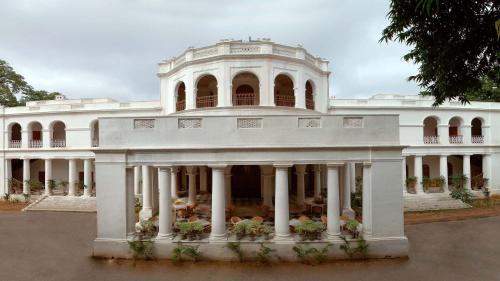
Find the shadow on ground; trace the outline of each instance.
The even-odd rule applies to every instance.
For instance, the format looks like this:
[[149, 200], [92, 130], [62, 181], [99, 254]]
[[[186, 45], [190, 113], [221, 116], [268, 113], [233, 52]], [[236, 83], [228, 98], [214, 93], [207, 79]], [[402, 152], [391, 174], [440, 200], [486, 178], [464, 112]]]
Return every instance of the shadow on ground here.
[[406, 232], [410, 242], [411, 251], [409, 259], [353, 262], [343, 261], [313, 266], [298, 264], [280, 264], [268, 266], [255, 264], [223, 263], [185, 263], [181, 265], [174, 265], [167, 261], [135, 262], [119, 260], [100, 260], [91, 258], [92, 244], [96, 231], [95, 227], [96, 221], [95, 214], [50, 212], [10, 212], [0, 214], [0, 280], [104, 280], [108, 281], [117, 280], [218, 280], [365, 280], [441, 280], [500, 280], [498, 272], [500, 249], [498, 241], [500, 230], [500, 217], [496, 217], [406, 226]]

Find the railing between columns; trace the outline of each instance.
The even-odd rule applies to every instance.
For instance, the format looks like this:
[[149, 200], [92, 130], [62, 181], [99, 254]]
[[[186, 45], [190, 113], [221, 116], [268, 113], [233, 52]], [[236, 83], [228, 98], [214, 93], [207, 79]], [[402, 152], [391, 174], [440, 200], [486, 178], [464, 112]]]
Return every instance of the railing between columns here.
[[480, 135], [475, 135], [471, 136], [471, 143], [476, 144], [483, 144], [484, 142], [484, 136]]
[[424, 144], [439, 144], [439, 136], [424, 136], [423, 139]]
[[55, 148], [66, 147], [66, 143], [65, 139], [55, 139], [51, 141], [51, 147]]
[[186, 101], [184, 100], [180, 100], [182, 101], [177, 101], [176, 104], [176, 111], [181, 111], [185, 110], [186, 106]]
[[10, 140], [9, 144], [9, 148], [21, 148], [21, 140]]
[[451, 135], [453, 136], [449, 136], [449, 143], [454, 144], [459, 144], [463, 143], [463, 136], [461, 135]]
[[43, 147], [43, 143], [42, 140], [31, 140], [29, 144], [29, 147], [32, 148], [41, 148]]
[[199, 108], [213, 107], [217, 106], [217, 96], [204, 96], [200, 97], [197, 97], [196, 102], [196, 107]]
[[275, 95], [275, 102], [276, 106], [280, 106], [293, 107], [295, 106], [295, 96], [291, 95]]
[[254, 105], [258, 105], [259, 103], [258, 95], [255, 93], [238, 93], [233, 95], [233, 106], [239, 106]]

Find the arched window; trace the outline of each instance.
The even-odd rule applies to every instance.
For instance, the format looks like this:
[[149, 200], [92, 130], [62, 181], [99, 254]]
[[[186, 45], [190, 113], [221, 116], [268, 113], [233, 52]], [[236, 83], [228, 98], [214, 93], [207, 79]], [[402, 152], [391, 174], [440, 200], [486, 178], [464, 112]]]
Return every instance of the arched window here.
[[274, 89], [274, 94], [275, 102], [276, 106], [281, 106], [294, 107], [295, 105], [294, 87], [292, 79], [286, 75], [280, 74], [275, 78]]
[[56, 121], [52, 123], [51, 128], [51, 147], [66, 147], [66, 131], [65, 124], [60, 121]]
[[306, 83], [305, 92], [306, 104], [306, 108], [312, 110], [316, 109], [315, 108], [314, 103], [314, 99], [313, 86], [311, 81], [309, 79]]
[[432, 116], [424, 119], [423, 126], [424, 143], [427, 144], [438, 144], [439, 142], [438, 129], [438, 123], [439, 123], [437, 118]]
[[21, 125], [18, 123], [14, 123], [10, 125], [9, 130], [9, 147], [12, 148], [20, 148], [21, 146], [22, 135], [21, 130]]
[[91, 138], [91, 146], [94, 147], [98, 147], [99, 145], [99, 125], [98, 120], [94, 120], [91, 124], [90, 126]]
[[176, 111], [180, 111], [185, 110], [186, 106], [186, 93], [185, 86], [184, 82], [180, 82], [177, 87], [176, 94]]
[[249, 72], [244, 72], [235, 76], [232, 81], [232, 102], [233, 106], [252, 106], [260, 104], [260, 100], [259, 93], [260, 95], [259, 86], [259, 81], [256, 75]]
[[43, 138], [42, 131], [43, 131], [42, 126], [40, 123], [35, 121], [36, 122], [32, 122], [28, 125], [29, 141], [29, 147], [32, 148], [40, 148], [43, 146], [42, 139]]
[[482, 130], [483, 123], [481, 119], [479, 118], [474, 118], [471, 123], [471, 142], [474, 143], [484, 143], [484, 138]]
[[463, 136], [461, 131], [462, 123], [463, 123], [461, 118], [459, 117], [454, 117], [450, 119], [449, 124], [449, 142], [453, 144], [462, 143], [463, 141]]
[[217, 106], [218, 94], [218, 89], [217, 82], [216, 78], [212, 75], [206, 75], [199, 80], [197, 84], [196, 103], [196, 108], [214, 107]]

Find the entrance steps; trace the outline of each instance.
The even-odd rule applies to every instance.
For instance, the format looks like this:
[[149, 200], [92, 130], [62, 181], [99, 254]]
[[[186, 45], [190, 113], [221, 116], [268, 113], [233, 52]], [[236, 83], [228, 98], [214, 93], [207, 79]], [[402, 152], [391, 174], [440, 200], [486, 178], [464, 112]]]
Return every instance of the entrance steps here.
[[425, 194], [421, 195], [405, 194], [404, 197], [404, 211], [423, 211], [436, 210], [459, 209], [470, 208], [471, 206], [459, 200], [451, 198], [448, 193], [444, 193], [440, 194]]
[[51, 211], [74, 212], [96, 212], [96, 197], [66, 196], [42, 196], [37, 200], [32, 203], [23, 209], [23, 211]]

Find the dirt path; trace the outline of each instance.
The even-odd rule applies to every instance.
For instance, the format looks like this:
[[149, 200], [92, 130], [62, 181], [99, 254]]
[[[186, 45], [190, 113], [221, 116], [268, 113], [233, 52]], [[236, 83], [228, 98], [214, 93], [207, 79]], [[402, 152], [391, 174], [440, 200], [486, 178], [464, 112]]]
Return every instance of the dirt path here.
[[0, 212], [13, 212], [20, 211], [28, 205], [27, 203], [21, 202], [15, 203], [3, 201], [0, 201]]

